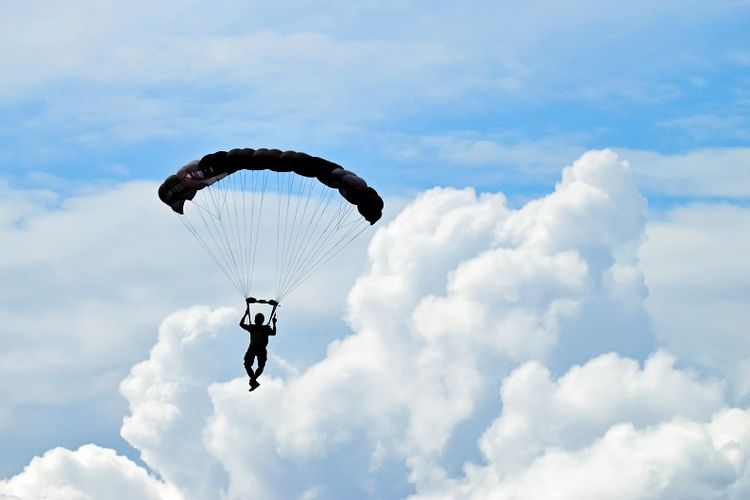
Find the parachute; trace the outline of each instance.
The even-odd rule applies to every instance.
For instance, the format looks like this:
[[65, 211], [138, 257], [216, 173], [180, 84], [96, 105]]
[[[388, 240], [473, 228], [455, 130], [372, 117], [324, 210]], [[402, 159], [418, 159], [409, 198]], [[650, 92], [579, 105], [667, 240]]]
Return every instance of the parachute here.
[[275, 283], [275, 300], [279, 302], [365, 230], [381, 218], [384, 204], [378, 193], [356, 174], [332, 162], [300, 152], [245, 148], [216, 152], [185, 165], [163, 182], [158, 191], [159, 198], [179, 215], [183, 223], [230, 280], [239, 293], [246, 297], [256, 294], [254, 280], [264, 283]]

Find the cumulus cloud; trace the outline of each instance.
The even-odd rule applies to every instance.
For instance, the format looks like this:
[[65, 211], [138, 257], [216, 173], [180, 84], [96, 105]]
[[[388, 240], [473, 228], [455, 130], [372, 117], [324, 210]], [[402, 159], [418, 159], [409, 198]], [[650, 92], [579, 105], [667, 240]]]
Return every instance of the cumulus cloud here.
[[[0, 181], [0, 238], [4, 252], [0, 264], [0, 328], [0, 373], [5, 383], [1, 386], [0, 441], [7, 445], [2, 466], [14, 471], [28, 460], [26, 445], [30, 442], [44, 450], [58, 444], [59, 434], [68, 436], [68, 447], [95, 439], [117, 427], [125, 406], [116, 389], [134, 363], [144, 358], [155, 341], [155, 328], [166, 315], [188, 304], [202, 303], [217, 306], [239, 300], [221, 273], [175, 217], [156, 197], [157, 184], [150, 182], [132, 182], [116, 185], [89, 185], [66, 197], [50, 189], [21, 190]], [[289, 300], [288, 323], [297, 325], [304, 321], [312, 330], [340, 329], [347, 288], [356, 276], [367, 239], [365, 234], [341, 254], [342, 267], [322, 269], [320, 275], [303, 285], [299, 293], [317, 300]], [[323, 297], [310, 292], [324, 283], [332, 289]], [[312, 340], [308, 346], [320, 353], [325, 347]], [[305, 352], [292, 357], [298, 361], [311, 362]], [[69, 428], [70, 421], [82, 421], [88, 424]], [[49, 415], [42, 426], [38, 415]]]
[[[172, 436], [201, 435], [208, 452], [197, 461], [205, 471], [219, 463], [226, 472], [228, 496], [237, 498], [251, 490], [259, 497], [305, 494], [322, 486], [334, 493], [354, 487], [365, 489], [369, 478], [386, 459], [405, 462], [410, 480], [418, 489], [447, 476], [440, 463], [458, 425], [470, 418], [482, 392], [498, 384], [506, 368], [519, 361], [549, 358], [560, 336], [594, 297], [607, 293], [625, 303], [624, 311], [638, 310], [633, 303], [643, 299], [635, 253], [643, 227], [645, 202], [633, 187], [627, 165], [609, 151], [591, 152], [566, 169], [554, 193], [512, 211], [501, 195], [478, 195], [471, 190], [433, 189], [421, 195], [375, 236], [369, 248], [369, 268], [350, 292], [348, 319], [355, 333], [330, 345], [326, 358], [286, 380], [267, 376], [261, 388], [248, 399], [242, 379], [212, 385], [207, 389], [213, 409], [209, 416], [205, 403], [197, 414], [208, 419], [203, 432], [185, 430], [178, 394], [190, 394], [181, 363], [175, 369], [175, 359], [194, 356], [187, 339], [200, 337], [191, 314], [177, 315], [163, 325], [160, 341], [148, 360], [134, 369], [122, 388], [132, 407], [122, 435], [143, 452], [143, 460], [160, 470], [160, 461], [169, 461]], [[306, 478], [282, 481], [284, 471], [317, 461], [336, 465], [337, 472], [347, 471], [349, 482]], [[161, 440], [150, 439], [148, 429], [160, 429]], [[353, 443], [359, 443], [347, 462], [342, 457]], [[199, 383], [193, 398], [207, 402]], [[202, 311], [204, 319], [214, 313]], [[181, 478], [179, 485], [194, 478]]]
[[412, 498], [465, 498], [478, 499], [501, 498], [622, 499], [741, 499], [750, 493], [748, 454], [750, 450], [750, 413], [739, 409], [717, 411], [707, 422], [695, 422], [677, 418], [641, 430], [629, 423], [614, 425], [598, 440], [589, 446], [579, 449], [549, 448], [527, 468], [512, 476], [499, 475], [490, 467], [483, 468], [467, 467], [465, 482], [438, 491], [417, 495]]
[[[750, 448], [750, 414], [727, 403], [723, 381], [678, 365], [675, 357], [661, 350], [633, 358], [610, 350], [641, 341], [652, 333], [642, 324], [646, 291], [637, 256], [645, 225], [645, 201], [634, 187], [629, 165], [608, 150], [589, 152], [566, 168], [554, 191], [517, 209], [510, 208], [502, 195], [438, 188], [424, 192], [376, 233], [369, 247], [367, 268], [350, 291], [346, 313], [351, 334], [331, 343], [323, 359], [303, 368], [281, 360], [286, 375], [266, 372], [257, 391], [248, 394], [247, 378], [238, 376], [246, 340], [235, 325], [239, 311], [197, 307], [176, 312], [162, 322], [158, 339], [147, 359], [133, 366], [120, 388], [131, 409], [122, 426], [122, 436], [140, 452], [142, 459], [172, 490], [189, 498], [388, 497], [471, 498], [599, 498], [614, 491], [622, 498], [682, 498], [697, 491], [700, 498], [741, 498], [747, 491], [746, 465]], [[278, 337], [269, 345], [272, 354], [283, 336], [302, 338], [305, 328], [288, 326], [282, 310]], [[458, 445], [456, 439], [469, 440], [472, 451]], [[498, 402], [487, 411], [488, 396]], [[449, 464], [466, 464], [460, 471]]]
[[701, 378], [697, 373], [674, 367], [674, 357], [658, 351], [641, 367], [633, 360], [609, 353], [575, 367], [556, 380], [551, 379], [548, 369], [535, 362], [524, 363], [503, 381], [501, 390], [502, 414], [491, 425], [479, 441], [485, 464], [466, 463], [462, 478], [430, 485], [413, 498], [640, 498], [741, 498], [748, 493], [750, 474], [750, 412], [726, 408], [723, 386], [715, 380]]
[[224, 327], [235, 321], [238, 314], [236, 310], [225, 308], [214, 310], [204, 307], [196, 307], [189, 310], [177, 312], [165, 320], [160, 327], [159, 340], [152, 350], [149, 359], [134, 366], [129, 375], [121, 384], [121, 392], [129, 402], [131, 413], [124, 419], [121, 431], [122, 436], [141, 452], [141, 458], [164, 479], [189, 493], [190, 498], [214, 498], [219, 486], [213, 458], [206, 453], [202, 437], [204, 421], [213, 411], [205, 388], [214, 381], [236, 376], [242, 352], [240, 337], [218, 338]]
[[49, 451], [42, 456], [34, 458], [24, 471], [6, 481], [0, 481], [0, 498], [7, 500], [13, 499], [66, 500], [91, 500], [109, 498], [136, 498], [148, 500], [180, 500], [184, 498], [174, 487], [148, 474], [142, 467], [110, 450], [93, 445], [85, 445], [74, 451], [58, 448]]
[[[1, 185], [0, 234], [4, 248], [4, 257], [0, 263], [0, 281], [14, 284], [0, 289], [0, 329], [4, 347], [0, 362], [4, 378], [24, 383], [4, 384], [1, 397], [10, 405], [46, 403], [64, 398], [83, 400], [93, 395], [111, 391], [129, 368], [153, 343], [152, 327], [181, 301], [186, 301], [189, 295], [164, 294], [164, 287], [183, 274], [184, 263], [203, 260], [200, 250], [161, 206], [155, 195], [154, 183], [134, 182], [115, 187], [98, 187], [90, 192], [64, 198], [49, 191], [20, 191]], [[201, 279], [206, 291], [217, 290], [222, 278], [205, 267], [197, 266], [192, 279]], [[200, 291], [201, 286], [187, 284], [182, 290]]]
[[[0, 182], [0, 239], [3, 243], [3, 257], [0, 261], [0, 329], [0, 372], [4, 381], [0, 395], [11, 416], [0, 420], [0, 440], [7, 444], [5, 466], [19, 467], [28, 458], [22, 444], [31, 442], [50, 448], [63, 432], [75, 443], [88, 442], [116, 424], [124, 408], [115, 388], [131, 365], [145, 355], [154, 340], [154, 325], [190, 295], [165, 294], [163, 286], [181, 275], [180, 254], [188, 261], [198, 258], [200, 249], [186, 245], [181, 230], [158, 205], [154, 183], [133, 182], [115, 186], [89, 186], [82, 192], [65, 197], [51, 190], [19, 190]], [[90, 425], [68, 429], [67, 422], [80, 420]], [[64, 405], [68, 417], [54, 418]], [[211, 290], [211, 275], [206, 273], [204, 285]], [[40, 413], [50, 416], [43, 426], [38, 420]]]
[[648, 359], [641, 370], [636, 361], [613, 354], [602, 355], [581, 366], [575, 366], [558, 380], [553, 381], [548, 370], [537, 362], [527, 363], [518, 368], [503, 381], [501, 392], [503, 413], [487, 430], [480, 441], [480, 447], [485, 457], [502, 476], [509, 476], [529, 466], [532, 460], [551, 447], [577, 449], [590, 444], [592, 439], [618, 423], [631, 423], [638, 427], [654, 425], [677, 416], [695, 420], [705, 419], [723, 406], [724, 394], [722, 385], [714, 381], [702, 382], [695, 374], [674, 368], [674, 358], [663, 353], [657, 353]]

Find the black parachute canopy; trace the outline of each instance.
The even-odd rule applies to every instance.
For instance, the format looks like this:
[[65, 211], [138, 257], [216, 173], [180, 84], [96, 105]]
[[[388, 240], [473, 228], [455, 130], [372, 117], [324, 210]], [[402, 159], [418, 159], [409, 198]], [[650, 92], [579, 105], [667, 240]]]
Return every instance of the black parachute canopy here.
[[339, 191], [340, 195], [350, 203], [356, 206], [358, 211], [371, 225], [381, 219], [384, 203], [378, 193], [356, 174], [330, 161], [300, 152], [261, 148], [261, 149], [244, 148], [217, 152], [204, 156], [201, 160], [188, 163], [164, 181], [158, 190], [159, 198], [176, 212], [182, 214], [185, 201], [192, 200], [198, 191], [240, 170], [269, 170], [277, 172], [291, 172], [309, 178], [315, 177], [320, 183]]

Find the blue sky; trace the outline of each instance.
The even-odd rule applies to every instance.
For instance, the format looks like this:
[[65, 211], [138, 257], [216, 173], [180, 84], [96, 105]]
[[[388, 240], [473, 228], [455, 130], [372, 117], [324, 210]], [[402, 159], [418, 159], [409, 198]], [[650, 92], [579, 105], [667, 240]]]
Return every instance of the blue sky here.
[[[597, 498], [598, 482], [567, 480], [594, 470], [615, 470], [611, 457], [640, 458], [619, 498], [648, 498], [650, 476], [663, 478], [659, 498], [684, 498], [686, 476], [702, 498], [742, 498], [748, 491], [750, 365], [747, 361], [748, 235], [750, 188], [750, 5], [747, 1], [523, 2], [297, 2], [73, 2], [40, 1], [0, 4], [0, 240], [6, 256], [0, 267], [0, 376], [7, 382], [0, 411], [0, 498], [30, 497], [65, 486], [90, 495], [116, 498], [110, 483], [155, 498], [238, 498], [251, 487], [259, 497], [490, 498], [545, 498], [538, 484], [551, 484], [565, 498]], [[240, 360], [245, 340], [234, 330], [240, 306], [230, 286], [156, 197], [157, 184], [189, 160], [234, 146], [301, 150], [347, 166], [369, 181], [386, 200], [385, 219], [288, 300], [281, 321], [285, 333], [272, 342], [265, 394], [248, 400]], [[716, 461], [688, 463], [660, 455], [660, 442]], [[207, 471], [203, 483], [179, 473], [191, 460]], [[107, 484], [71, 471], [93, 462]], [[594, 381], [609, 378], [615, 386], [608, 396]], [[260, 430], [253, 436], [242, 426], [250, 420]], [[277, 473], [295, 469], [295, 482]]]
[[[473, 185], [495, 189], [507, 184], [548, 186], [558, 166], [551, 159], [567, 152], [567, 162], [587, 148], [634, 148], [673, 154], [702, 148], [744, 146], [748, 140], [747, 101], [746, 6], [741, 2], [664, 2], [559, 4], [555, 2], [502, 2], [491, 8], [438, 1], [428, 9], [405, 1], [357, 6], [306, 6], [291, 2], [263, 8], [229, 2], [212, 5], [167, 2], [162, 8], [106, 3], [91, 9], [73, 3], [65, 16], [43, 14], [43, 5], [5, 6], [9, 78], [0, 97], [3, 109], [1, 168], [17, 185], [28, 185], [30, 171], [83, 181], [140, 178], [159, 180], [175, 162], [239, 144], [270, 144], [322, 153], [354, 163], [395, 191], [406, 186], [454, 185], [468, 173]], [[481, 140], [508, 151], [505, 158], [487, 151], [467, 157], [466, 149]], [[442, 147], [450, 150], [450, 157], [438, 155]], [[408, 155], [416, 146], [419, 156]]]

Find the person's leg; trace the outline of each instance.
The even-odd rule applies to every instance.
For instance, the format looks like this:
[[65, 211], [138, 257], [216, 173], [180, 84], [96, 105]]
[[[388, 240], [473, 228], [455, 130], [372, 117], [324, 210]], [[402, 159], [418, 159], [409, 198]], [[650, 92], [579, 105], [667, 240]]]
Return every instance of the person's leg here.
[[255, 378], [257, 379], [263, 372], [267, 359], [267, 352], [265, 348], [263, 348], [258, 350], [257, 354], [258, 366], [255, 372]]
[[256, 378], [256, 374], [254, 372], [252, 367], [255, 357], [254, 349], [252, 347], [248, 347], [248, 349], [244, 357], [244, 366], [249, 377], [252, 381]]

